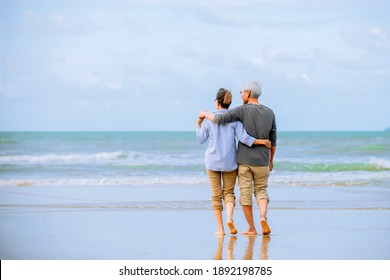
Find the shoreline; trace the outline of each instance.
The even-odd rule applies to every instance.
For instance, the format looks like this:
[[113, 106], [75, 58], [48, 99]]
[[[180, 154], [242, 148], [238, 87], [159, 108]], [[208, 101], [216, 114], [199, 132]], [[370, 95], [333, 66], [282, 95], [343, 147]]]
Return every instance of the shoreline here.
[[[73, 260], [119, 260], [176, 260], [249, 259], [290, 260], [390, 260], [390, 225], [382, 222], [390, 220], [390, 210], [346, 210], [342, 211], [322, 210], [278, 210], [269, 212], [269, 223], [272, 231], [270, 236], [247, 236], [240, 234], [247, 227], [240, 211], [235, 212], [235, 222], [239, 235], [214, 236], [216, 227], [212, 211], [200, 210], [176, 211], [172, 210], [160, 211], [155, 210], [139, 211], [116, 210], [112, 211], [95, 210], [91, 211], [46, 211], [2, 214], [1, 223], [2, 233], [0, 258], [4, 260], [22, 259]], [[255, 219], [258, 232], [260, 231], [259, 220]]]
[[[10, 187], [0, 187], [0, 211], [9, 207], [20, 208], [50, 208], [79, 209], [83, 208], [98, 209], [150, 209], [211, 210], [210, 188], [207, 184], [186, 186], [178, 185], [155, 185], [85, 186], [32, 186]], [[272, 185], [267, 188], [270, 198], [269, 210], [282, 210], [368, 210], [372, 209], [381, 210], [390, 210], [390, 189], [386, 187], [371, 186], [367, 187], [339, 187], [335, 186], [331, 187], [285, 186]], [[240, 209], [239, 200], [239, 189], [237, 185], [235, 189], [236, 199], [236, 209]]]
[[[121, 187], [88, 186], [54, 187], [24, 187], [0, 188], [0, 258], [4, 260], [18, 259], [79, 260], [115, 260], [119, 259], [140, 260], [212, 260], [218, 256], [223, 259], [258, 259], [281, 260], [390, 260], [390, 192], [384, 187], [368, 188], [360, 187], [352, 188], [332, 187], [269, 187], [271, 200], [268, 215], [271, 234], [268, 241], [261, 235], [249, 238], [240, 234], [247, 226], [241, 208], [238, 203], [234, 213], [234, 221], [239, 233], [235, 237], [227, 234], [221, 239], [213, 235], [216, 230], [216, 222], [208, 200], [210, 193], [208, 186], [200, 186], [183, 188], [179, 186]], [[256, 228], [260, 233], [260, 226], [257, 206], [253, 206]]]

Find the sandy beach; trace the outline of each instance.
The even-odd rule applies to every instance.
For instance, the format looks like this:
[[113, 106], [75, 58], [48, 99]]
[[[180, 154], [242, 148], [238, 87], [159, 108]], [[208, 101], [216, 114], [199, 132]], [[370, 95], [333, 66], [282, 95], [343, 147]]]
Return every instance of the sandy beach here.
[[[1, 259], [96, 260], [150, 260], [154, 259], [171, 260], [253, 259], [286, 260], [390, 260], [390, 193], [384, 188], [359, 189], [336, 187], [274, 187], [269, 189], [271, 200], [269, 211], [269, 221], [272, 231], [269, 237], [258, 236], [248, 237], [240, 234], [218, 237], [213, 234], [216, 226], [212, 212], [204, 198], [208, 197], [208, 186], [198, 188], [184, 189], [179, 186], [170, 186], [170, 196], [162, 195], [168, 190], [159, 186], [141, 187], [96, 187], [89, 187], [33, 187], [1, 188], [0, 199]], [[239, 232], [247, 229], [240, 205], [236, 207], [235, 222]], [[192, 207], [185, 207], [187, 202], [180, 204], [180, 197], [184, 194], [192, 200]], [[132, 200], [126, 201], [130, 191]], [[258, 223], [257, 207], [255, 208]]]

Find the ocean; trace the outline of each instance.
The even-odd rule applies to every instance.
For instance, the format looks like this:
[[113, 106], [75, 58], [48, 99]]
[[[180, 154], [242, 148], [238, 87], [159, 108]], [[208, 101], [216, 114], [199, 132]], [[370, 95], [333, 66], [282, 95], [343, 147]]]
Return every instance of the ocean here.
[[[207, 146], [196, 143], [195, 132], [0, 132], [0, 188], [11, 187], [62, 186], [159, 186], [163, 187], [173, 185], [178, 186], [193, 187], [209, 184], [204, 165], [204, 152]], [[269, 186], [342, 187], [359, 187], [363, 188], [376, 187], [390, 188], [390, 132], [279, 132], [274, 163], [274, 170], [270, 175]]]
[[[268, 218], [272, 231], [268, 239], [261, 236], [226, 235], [225, 239], [213, 236], [217, 226], [211, 206], [211, 193], [204, 165], [204, 153], [207, 146], [196, 143], [195, 132], [0, 132], [0, 259], [25, 259], [149, 260], [168, 259], [172, 260], [237, 259], [389, 259], [390, 237], [390, 133], [382, 132], [279, 132], [273, 170], [270, 175], [268, 191], [270, 198]], [[238, 200], [240, 192], [236, 186], [236, 207], [233, 220], [240, 233], [248, 228]], [[260, 224], [258, 211], [254, 205], [254, 218], [256, 226]]]

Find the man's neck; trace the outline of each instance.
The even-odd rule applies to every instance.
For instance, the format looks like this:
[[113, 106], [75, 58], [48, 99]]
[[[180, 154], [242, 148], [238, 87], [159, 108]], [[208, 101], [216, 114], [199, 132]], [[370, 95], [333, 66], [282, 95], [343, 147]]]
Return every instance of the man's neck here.
[[251, 98], [249, 99], [247, 104], [253, 104], [260, 105], [260, 104], [257, 98]]

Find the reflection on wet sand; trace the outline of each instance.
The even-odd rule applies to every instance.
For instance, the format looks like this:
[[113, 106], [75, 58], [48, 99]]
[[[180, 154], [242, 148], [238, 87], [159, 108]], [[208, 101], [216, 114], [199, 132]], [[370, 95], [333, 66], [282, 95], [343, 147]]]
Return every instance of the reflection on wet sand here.
[[268, 244], [271, 238], [270, 235], [263, 235], [262, 240], [260, 254], [260, 259], [263, 260], [267, 260], [268, 258]]
[[[247, 236], [242, 236], [242, 238], [247, 238], [247, 245], [245, 253], [243, 257], [244, 260], [252, 260], [253, 258], [254, 248], [257, 235], [251, 235]], [[268, 245], [271, 239], [270, 235], [262, 235], [262, 241], [260, 247], [260, 260], [268, 260]], [[235, 245], [238, 238], [236, 235], [232, 235], [229, 240], [227, 247], [227, 255], [226, 259], [231, 260], [235, 259], [233, 254]], [[225, 236], [217, 236], [218, 241], [217, 246], [217, 250], [214, 257], [215, 260], [223, 260], [223, 254], [224, 240]]]
[[222, 257], [222, 252], [223, 246], [224, 236], [219, 235], [217, 236], [218, 240], [217, 250], [215, 255], [214, 260], [220, 260], [224, 259]]
[[243, 259], [246, 260], [252, 260], [253, 258], [253, 251], [256, 237], [258, 237], [255, 235], [250, 235], [252, 236], [247, 236], [248, 240], [247, 248]]

